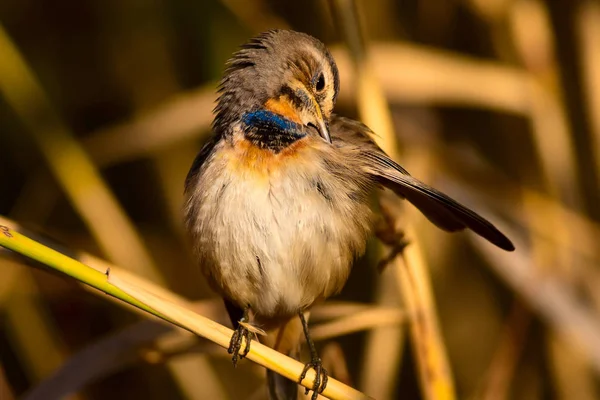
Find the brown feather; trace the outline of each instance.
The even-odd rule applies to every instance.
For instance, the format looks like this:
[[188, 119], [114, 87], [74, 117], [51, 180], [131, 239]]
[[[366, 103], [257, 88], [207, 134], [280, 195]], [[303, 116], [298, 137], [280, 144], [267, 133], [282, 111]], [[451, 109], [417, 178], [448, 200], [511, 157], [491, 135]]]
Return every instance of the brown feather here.
[[488, 221], [476, 213], [439, 191], [410, 176], [408, 172], [385, 154], [368, 135], [372, 133], [368, 127], [359, 122], [340, 117], [334, 116], [331, 123], [331, 135], [335, 145], [341, 148], [354, 147], [359, 158], [363, 160], [362, 167], [368, 173], [378, 182], [413, 204], [432, 222], [441, 229], [451, 232], [459, 231], [468, 228], [502, 249], [513, 252], [514, 246], [510, 240]]

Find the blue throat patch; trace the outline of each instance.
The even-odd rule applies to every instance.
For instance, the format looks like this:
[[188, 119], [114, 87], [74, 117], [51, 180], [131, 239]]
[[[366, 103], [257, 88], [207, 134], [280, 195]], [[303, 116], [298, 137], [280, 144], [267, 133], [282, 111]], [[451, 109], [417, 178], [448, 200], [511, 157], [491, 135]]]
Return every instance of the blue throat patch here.
[[264, 110], [259, 110], [254, 112], [244, 113], [242, 120], [245, 125], [249, 127], [256, 127], [260, 128], [269, 127], [275, 130], [291, 132], [297, 132], [300, 124], [298, 124], [270, 111]]
[[276, 153], [307, 135], [302, 129], [302, 125], [289, 120], [282, 116], [267, 110], [258, 110], [253, 112], [245, 113], [242, 118], [246, 138], [261, 148], [268, 148]]

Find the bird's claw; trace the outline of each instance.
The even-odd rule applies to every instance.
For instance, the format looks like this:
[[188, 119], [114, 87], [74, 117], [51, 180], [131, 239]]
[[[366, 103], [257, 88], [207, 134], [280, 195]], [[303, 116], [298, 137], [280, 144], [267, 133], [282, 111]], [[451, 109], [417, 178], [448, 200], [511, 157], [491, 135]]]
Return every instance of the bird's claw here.
[[391, 250], [388, 255], [384, 257], [378, 262], [377, 269], [379, 273], [382, 273], [387, 266], [389, 264], [399, 255], [403, 253], [405, 249], [410, 243], [402, 231], [393, 232], [389, 231], [388, 232], [378, 231], [377, 236], [385, 245], [391, 246]]
[[[230, 344], [228, 349], [228, 353], [233, 355], [232, 360], [234, 367], [238, 366], [237, 365], [238, 359], [240, 360], [244, 358], [249, 353], [250, 349], [250, 344], [251, 340], [255, 337], [255, 334], [242, 325], [239, 325], [234, 332], [230, 341]], [[245, 338], [245, 345], [242, 351], [242, 344]]]
[[322, 367], [322, 360], [319, 358], [315, 358], [305, 365], [299, 379], [299, 384], [304, 380], [309, 369], [314, 369], [316, 374], [315, 379], [313, 383], [312, 389], [307, 388], [305, 390], [305, 396], [312, 390], [313, 394], [310, 400], [316, 400], [319, 394], [323, 392], [327, 385], [328, 379], [328, 373], [326, 369]]

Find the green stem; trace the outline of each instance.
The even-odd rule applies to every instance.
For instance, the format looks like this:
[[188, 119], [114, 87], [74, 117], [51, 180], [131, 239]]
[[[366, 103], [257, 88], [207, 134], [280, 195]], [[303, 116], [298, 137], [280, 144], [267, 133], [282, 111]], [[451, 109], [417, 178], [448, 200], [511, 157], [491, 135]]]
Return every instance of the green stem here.
[[4, 225], [0, 225], [0, 246], [37, 261], [51, 268], [123, 301], [167, 321], [172, 322], [170, 319], [147, 306], [126, 293], [109, 282], [107, 274], [98, 271], [78, 261], [41, 244], [27, 237]]

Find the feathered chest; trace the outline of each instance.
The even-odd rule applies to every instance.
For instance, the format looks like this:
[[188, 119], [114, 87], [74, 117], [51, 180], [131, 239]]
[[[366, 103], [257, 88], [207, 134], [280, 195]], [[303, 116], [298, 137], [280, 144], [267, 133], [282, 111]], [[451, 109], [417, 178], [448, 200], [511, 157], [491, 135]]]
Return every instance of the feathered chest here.
[[274, 234], [282, 234], [288, 231], [302, 235], [301, 228], [308, 226], [313, 230], [325, 230], [345, 231], [344, 227], [353, 228], [353, 221], [363, 215], [368, 204], [367, 187], [342, 165], [336, 166], [319, 147], [323, 146], [320, 140], [307, 137], [286, 146], [283, 150], [276, 152], [257, 146], [244, 138], [231, 145], [225, 144], [215, 149], [214, 153], [203, 167], [197, 182], [197, 187], [193, 195], [198, 203], [207, 208], [216, 208], [232, 215], [238, 220], [251, 220], [248, 224], [270, 230]]
[[[331, 173], [332, 165], [314, 145], [321, 146], [307, 138], [296, 142], [279, 153], [260, 148], [245, 140], [235, 145], [221, 144], [208, 159], [188, 191], [187, 212], [190, 231], [194, 233], [196, 250], [206, 274], [215, 286], [229, 297], [242, 296], [241, 301], [263, 304], [266, 309], [282, 301], [292, 307], [307, 306], [320, 297], [326, 297], [341, 289], [348, 275], [353, 258], [364, 251], [371, 216], [366, 189], [349, 173]], [[237, 281], [239, 287], [232, 289], [233, 275], [246, 276], [245, 280]]]

